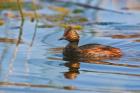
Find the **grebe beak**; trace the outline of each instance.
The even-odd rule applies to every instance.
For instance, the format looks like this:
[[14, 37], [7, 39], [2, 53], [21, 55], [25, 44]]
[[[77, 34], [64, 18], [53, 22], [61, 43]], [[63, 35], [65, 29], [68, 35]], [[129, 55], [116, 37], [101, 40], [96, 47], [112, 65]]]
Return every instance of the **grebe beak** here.
[[65, 37], [61, 37], [61, 38], [58, 39], [60, 40], [65, 40], [66, 38]]

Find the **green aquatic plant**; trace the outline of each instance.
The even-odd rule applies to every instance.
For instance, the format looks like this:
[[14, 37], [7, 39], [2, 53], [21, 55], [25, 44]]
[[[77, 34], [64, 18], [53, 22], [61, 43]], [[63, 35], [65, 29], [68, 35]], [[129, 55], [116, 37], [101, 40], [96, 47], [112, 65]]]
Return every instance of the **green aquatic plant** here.
[[23, 33], [23, 29], [24, 21], [25, 20], [24, 17], [22, 9], [22, 6], [19, 0], [17, 0], [17, 4], [21, 18], [21, 23], [18, 37], [17, 46], [21, 41]]
[[83, 9], [76, 9], [72, 11], [72, 12], [76, 14], [81, 13], [85, 12], [84, 11]]
[[[13, 10], [18, 10], [19, 9], [17, 3], [17, 2], [13, 2], [3, 1], [5, 2], [0, 2], [0, 10], [10, 9]], [[33, 10], [33, 6], [32, 2], [20, 2], [22, 1], [18, 2], [23, 6], [23, 8], [29, 10]], [[37, 4], [36, 3], [36, 8], [39, 9], [43, 8], [42, 7], [41, 5]]]

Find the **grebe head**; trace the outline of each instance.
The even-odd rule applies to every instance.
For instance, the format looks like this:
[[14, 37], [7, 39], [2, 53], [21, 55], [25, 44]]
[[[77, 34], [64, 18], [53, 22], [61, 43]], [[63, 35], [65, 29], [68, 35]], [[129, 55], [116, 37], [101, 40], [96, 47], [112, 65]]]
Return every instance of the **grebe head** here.
[[62, 37], [58, 40], [66, 40], [70, 42], [78, 42], [79, 40], [79, 36], [77, 32], [76, 33], [76, 29], [75, 29], [71, 26], [69, 26], [66, 28], [65, 29], [63, 37]]

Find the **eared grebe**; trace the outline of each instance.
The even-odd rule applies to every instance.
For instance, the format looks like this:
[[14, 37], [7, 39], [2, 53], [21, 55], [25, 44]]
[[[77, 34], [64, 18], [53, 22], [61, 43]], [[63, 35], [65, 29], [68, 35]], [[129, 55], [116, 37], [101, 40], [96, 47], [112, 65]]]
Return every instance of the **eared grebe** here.
[[74, 26], [67, 26], [69, 27], [65, 28], [64, 34], [62, 38], [59, 39], [61, 40], [65, 40], [69, 41], [69, 44], [65, 47], [63, 51], [64, 59], [65, 60], [91, 60], [91, 59], [94, 60], [112, 59], [120, 58], [122, 55], [122, 53], [120, 49], [118, 48], [116, 48], [109, 46], [98, 44], [88, 44], [80, 46], [78, 46], [79, 38], [80, 38], [75, 28], [72, 27]]

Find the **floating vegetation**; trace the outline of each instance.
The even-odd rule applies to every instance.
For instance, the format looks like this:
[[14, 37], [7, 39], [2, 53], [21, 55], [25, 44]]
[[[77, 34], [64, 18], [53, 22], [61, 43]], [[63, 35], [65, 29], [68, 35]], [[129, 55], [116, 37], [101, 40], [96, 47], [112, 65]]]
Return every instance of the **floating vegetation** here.
[[76, 23], [87, 22], [88, 20], [86, 17], [80, 16], [75, 15], [77, 16], [66, 16], [61, 14], [57, 14], [55, 15], [45, 15], [44, 17], [49, 21], [53, 22], [57, 22], [60, 21], [58, 22], [62, 21], [66, 23]]
[[[16, 14], [12, 12], [5, 13], [6, 16], [10, 18], [19, 18], [20, 16], [24, 16], [26, 18], [30, 18], [30, 19], [32, 23], [35, 19], [36, 21], [36, 15], [39, 20], [43, 19], [43, 23], [44, 23], [43, 25], [39, 25], [36, 27], [43, 28], [50, 28], [55, 26], [59, 26], [63, 27], [66, 24], [76, 24], [81, 23], [88, 22], [88, 19], [86, 17], [79, 15], [73, 15], [73, 13], [75, 13], [79, 11], [83, 12], [79, 9], [78, 9], [72, 12], [72, 11], [67, 8], [58, 6], [47, 6], [47, 8], [53, 11], [59, 12], [56, 14], [46, 14], [36, 13], [35, 15], [34, 11], [30, 11], [30, 10], [34, 10], [34, 7], [32, 6], [35, 6], [36, 9], [39, 9], [40, 4], [39, 6], [37, 5], [32, 4], [34, 3], [32, 2], [27, 1], [29, 2], [27, 2], [19, 1], [20, 5], [24, 11], [23, 10], [22, 15]], [[4, 1], [0, 3], [3, 3], [0, 5], [0, 9], [11, 9], [16, 10], [18, 9], [18, 5], [16, 1], [14, 0], [10, 2], [6, 1], [8, 2]], [[78, 29], [81, 29], [81, 27], [78, 27]], [[29, 10], [24, 10], [24, 9], [28, 9]], [[45, 20], [45, 24], [44, 22]], [[70, 13], [72, 14], [69, 14]]]
[[105, 8], [102, 8], [97, 6], [93, 6], [89, 4], [79, 3], [81, 2], [75, 2], [68, 0], [52, 0], [50, 1], [55, 1], [56, 4], [56, 2], [60, 4], [60, 2], [62, 6], [62, 3], [66, 5], [67, 6], [75, 5], [78, 6], [85, 8], [97, 10], [109, 12], [120, 14], [130, 14], [132, 13], [127, 13], [119, 11], [109, 9]]
[[49, 9], [62, 13], [68, 15], [66, 14], [70, 13], [70, 10], [66, 8], [58, 6], [48, 6]]
[[65, 20], [65, 22], [70, 23], [76, 23], [87, 22], [89, 20], [85, 17], [81, 16], [74, 15], [76, 16], [68, 16]]
[[[18, 39], [6, 38], [4, 38], [0, 37], [0, 42], [4, 43], [8, 43], [15, 44], [18, 42]], [[23, 43], [22, 39], [20, 42], [21, 43]]]
[[[24, 11], [23, 14], [24, 17], [29, 17], [31, 19], [35, 19], [36, 17], [34, 13], [35, 12], [29, 11]], [[42, 16], [41, 14], [37, 14], [37, 15], [40, 19]]]
[[[40, 15], [38, 16], [42, 19], [47, 19], [42, 21], [44, 22], [44, 21], [46, 22], [41, 25], [38, 25], [39, 28], [50, 28], [55, 26], [66, 27], [67, 27], [67, 25], [71, 24], [75, 24], [77, 29], [82, 29], [82, 27], [80, 25], [83, 23], [88, 22], [88, 19], [85, 17], [79, 15], [77, 16], [78, 15], [73, 16], [69, 15], [58, 14], [52, 15], [42, 14], [44, 15]], [[26, 16], [30, 16], [31, 18], [35, 18], [33, 16], [35, 15], [30, 14], [32, 15], [27, 15], [26, 13]], [[79, 26], [76, 25], [79, 24]]]
[[5, 23], [4, 20], [0, 19], [0, 26], [4, 24]]
[[45, 17], [46, 20], [52, 22], [58, 22], [63, 21], [66, 16], [62, 14], [50, 15], [46, 15], [48, 14], [42, 16]]
[[[84, 28], [80, 25], [74, 25], [76, 24], [72, 25], [73, 28], [79, 31], [80, 30]], [[66, 28], [71, 24], [60, 24], [61, 27]]]
[[136, 34], [126, 35], [121, 34], [119, 35], [112, 35], [112, 39], [113, 38], [125, 39], [128, 38], [140, 38], [140, 34]]
[[76, 9], [72, 11], [72, 12], [76, 14], [81, 13], [85, 12], [84, 11], [83, 9]]
[[[9, 2], [9, 0], [8, 1], [4, 0], [6, 1], [0, 1], [0, 10], [6, 9], [17, 10], [18, 10], [17, 2], [15, 0], [12, 2], [13, 1]], [[32, 2], [22, 2], [20, 1], [21, 4], [24, 9], [33, 10], [33, 6]], [[43, 8], [40, 6], [42, 5], [37, 4], [36, 3], [36, 8], [39, 9]]]

